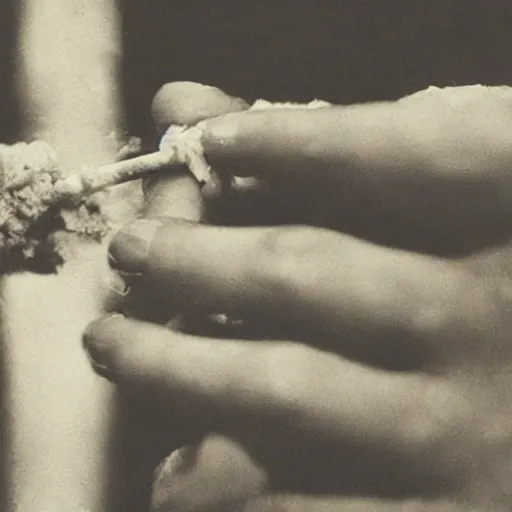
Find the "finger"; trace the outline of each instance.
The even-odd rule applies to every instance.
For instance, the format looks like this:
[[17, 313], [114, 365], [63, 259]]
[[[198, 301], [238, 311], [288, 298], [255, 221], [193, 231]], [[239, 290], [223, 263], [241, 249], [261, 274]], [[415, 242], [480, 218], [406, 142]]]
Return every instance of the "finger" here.
[[477, 279], [455, 263], [426, 256], [377, 246], [331, 231], [305, 227], [267, 228], [227, 228], [163, 221], [149, 226], [133, 223], [115, 236], [109, 250], [122, 270], [144, 273], [138, 283], [148, 294], [189, 311], [215, 312], [221, 311], [239, 318], [276, 322], [340, 341], [340, 351], [363, 351], [367, 355], [391, 350], [389, 345], [383, 346], [382, 339], [408, 340], [411, 349], [421, 349], [424, 357], [439, 356], [438, 351], [448, 350], [441, 340], [447, 340], [447, 330], [459, 329], [470, 332], [479, 320], [479, 306], [482, 301], [481, 314], [485, 314], [483, 290], [480, 299]]
[[[164, 85], [156, 94], [152, 103], [152, 117], [161, 134], [172, 124], [186, 125], [193, 124], [202, 119], [242, 108], [242, 102], [227, 95], [218, 89], [190, 82], [177, 82]], [[187, 169], [183, 167], [181, 171], [175, 168], [170, 171], [165, 171], [144, 180], [145, 208], [142, 216], [149, 219], [164, 216], [198, 222], [205, 221], [207, 216], [207, 207], [202, 196], [199, 185]], [[139, 297], [134, 300], [131, 293], [129, 304], [125, 304], [124, 311], [141, 318], [168, 319], [171, 310], [163, 311], [156, 311], [152, 304], [149, 304], [145, 297]]]
[[[242, 100], [232, 98], [216, 88], [190, 82], [176, 82], [166, 84], [157, 92], [153, 100], [151, 109], [153, 119], [161, 135], [171, 124], [184, 125], [192, 125], [203, 119], [241, 110], [243, 106]], [[204, 207], [199, 187], [186, 168], [177, 176], [173, 173], [160, 174], [157, 179], [146, 180], [145, 187], [147, 202], [147, 208], [146, 215], [151, 217], [163, 215], [197, 221], [204, 217]]]
[[[153, 119], [160, 135], [172, 124], [188, 126], [193, 125], [202, 120], [228, 113], [242, 111], [249, 107], [242, 99], [229, 96], [218, 88], [191, 82], [174, 82], [163, 85], [153, 99], [151, 109]], [[158, 176], [156, 180], [146, 180], [145, 189], [149, 207], [148, 216], [167, 215], [197, 221], [203, 219], [206, 213], [204, 204], [199, 187], [186, 168], [184, 173], [177, 178], [169, 173]]]
[[151, 512], [215, 510], [227, 512], [234, 506], [244, 502], [264, 489], [266, 485], [266, 478], [262, 469], [254, 463], [238, 443], [218, 435], [209, 435], [196, 447], [185, 447], [176, 451], [159, 466], [153, 486]]
[[357, 512], [461, 512], [468, 509], [459, 507], [455, 502], [426, 502], [409, 500], [405, 501], [392, 501], [365, 499], [345, 499], [338, 497], [316, 497], [300, 495], [276, 495], [252, 499], [243, 509], [244, 512]]
[[466, 400], [459, 396], [441, 380], [418, 375], [379, 371], [303, 345], [281, 342], [247, 342], [198, 338], [171, 331], [163, 327], [117, 316], [100, 319], [89, 326], [84, 337], [85, 347], [102, 374], [127, 388], [136, 389], [145, 396], [165, 404], [179, 416], [186, 410], [203, 421], [212, 422], [214, 428], [243, 443], [255, 443], [274, 460], [280, 445], [293, 439], [329, 447], [335, 451], [341, 442], [347, 442], [369, 453], [382, 453], [411, 472], [419, 466], [423, 472], [435, 471], [445, 486], [449, 479], [442, 469], [449, 466], [450, 475], [463, 475], [462, 466], [469, 463], [458, 446], [464, 434], [460, 429], [466, 409]]
[[[215, 87], [189, 82], [175, 82], [164, 85], [155, 96], [152, 103], [152, 116], [161, 135], [171, 124], [184, 125], [193, 125], [203, 120], [216, 117], [224, 114], [246, 110], [250, 107], [244, 100], [229, 95]], [[239, 193], [235, 194], [231, 184], [232, 169], [228, 169], [219, 179], [224, 180], [222, 200], [208, 205], [208, 221], [227, 223], [248, 223], [261, 219], [261, 212], [268, 210], [269, 199], [261, 194], [260, 190], [242, 191], [236, 188]], [[277, 200], [272, 203], [278, 204]]]
[[[192, 125], [202, 120], [231, 112], [236, 112], [247, 108], [247, 104], [240, 99], [231, 97], [217, 88], [191, 82], [175, 82], [166, 84], [157, 92], [153, 100], [151, 109], [153, 119], [158, 130], [162, 134], [171, 124], [184, 125]], [[173, 173], [164, 173], [159, 175], [156, 180], [152, 179], [145, 182], [145, 190], [148, 204], [146, 214], [151, 217], [164, 215], [198, 221], [204, 216], [204, 206], [198, 185], [188, 171], [184, 169], [182, 174], [177, 176]]]
[[211, 435], [204, 439], [199, 447], [185, 447], [176, 451], [159, 466], [153, 486], [151, 512], [179, 511], [184, 512], [206, 511], [230, 512], [267, 512], [291, 511], [298, 512], [341, 512], [345, 511], [356, 512], [360, 511], [379, 512], [454, 512], [458, 509], [454, 503], [434, 503], [414, 501], [396, 501], [388, 499], [351, 499], [334, 496], [268, 493], [265, 474], [262, 470], [236, 442], [219, 435]]
[[376, 222], [383, 226], [392, 219], [416, 227], [445, 228], [452, 225], [461, 229], [470, 221], [487, 219], [486, 226], [500, 218], [510, 229], [512, 175], [509, 171], [512, 160], [512, 132], [510, 125], [512, 88], [481, 88], [468, 99], [463, 87], [457, 96], [434, 92], [409, 101], [335, 107], [326, 109], [278, 109], [226, 115], [204, 123], [205, 134], [203, 142], [207, 155], [214, 165], [264, 173], [292, 185], [299, 182], [313, 191], [321, 189], [324, 196], [338, 203], [341, 212], [372, 211]]
[[[292, 194], [283, 198], [283, 191], [277, 191], [260, 183], [257, 187], [244, 188], [244, 183], [237, 182], [229, 195], [227, 184], [233, 174], [241, 174], [240, 170], [228, 169], [222, 178], [226, 180], [222, 200], [210, 206], [208, 213], [209, 221], [241, 225], [248, 224], [274, 224], [278, 222], [295, 221], [300, 218], [313, 221], [311, 210], [305, 214], [303, 194]], [[190, 82], [173, 82], [165, 85], [157, 92], [152, 103], [152, 117], [161, 135], [171, 124], [192, 125], [209, 118], [213, 118], [227, 113], [240, 112], [248, 109], [249, 105], [242, 99], [228, 95], [218, 88]], [[161, 212], [165, 210], [164, 203], [171, 203], [176, 206], [167, 206], [180, 213], [179, 217], [196, 219], [197, 215], [183, 215], [180, 201], [191, 195], [181, 192], [171, 201], [166, 201], [166, 194], [159, 191], [158, 195], [150, 198], [149, 203], [152, 207], [152, 211], [157, 210]], [[194, 210], [194, 205], [184, 210]], [[180, 179], [180, 188], [185, 186]], [[319, 208], [325, 213], [325, 207]], [[192, 201], [196, 204], [199, 198]], [[159, 206], [152, 206], [157, 202]]]
[[[157, 93], [152, 104], [152, 117], [161, 134], [172, 124], [185, 125], [193, 125], [206, 119], [213, 118], [229, 113], [240, 112], [248, 109], [249, 105], [243, 99], [231, 96], [215, 87], [189, 82], [175, 82], [164, 85]], [[209, 215], [210, 220], [223, 223], [247, 224], [264, 223], [276, 223], [278, 219], [296, 219], [302, 209], [301, 200], [290, 197], [284, 201], [281, 193], [277, 194], [267, 187], [259, 186], [245, 189], [243, 183], [238, 182], [234, 189], [236, 193], [224, 194], [221, 201], [210, 208]], [[241, 174], [240, 169], [228, 168], [222, 178], [229, 180], [233, 174]]]
[[153, 100], [151, 109], [154, 122], [161, 132], [165, 131], [171, 124], [186, 125], [193, 125], [205, 119], [222, 115], [228, 113], [246, 110], [249, 105], [242, 99], [227, 94], [215, 87], [192, 82], [174, 82], [166, 84], [158, 91]]

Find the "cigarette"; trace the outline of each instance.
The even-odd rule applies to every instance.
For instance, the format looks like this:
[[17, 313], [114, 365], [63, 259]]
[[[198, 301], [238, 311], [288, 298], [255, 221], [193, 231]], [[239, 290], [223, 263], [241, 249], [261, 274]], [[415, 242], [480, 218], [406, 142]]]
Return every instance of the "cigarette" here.
[[[91, 239], [101, 240], [110, 229], [107, 221], [95, 206], [94, 201], [90, 203], [84, 199], [95, 192], [161, 171], [181, 178], [177, 181], [190, 192], [173, 203], [173, 216], [199, 219], [204, 213], [206, 200], [219, 197], [225, 187], [241, 190], [260, 186], [258, 180], [225, 176], [223, 181], [207, 163], [202, 147], [203, 129], [201, 122], [190, 127], [174, 125], [170, 127], [162, 137], [158, 151], [96, 168], [87, 168], [64, 177], [58, 166], [57, 156], [49, 144], [42, 141], [15, 144], [11, 146], [0, 144], [0, 275], [23, 270], [31, 270], [45, 273], [55, 271], [56, 267], [64, 260], [54, 234], [62, 230]], [[260, 100], [252, 108], [294, 108], [300, 106], [293, 104], [271, 104]], [[183, 180], [183, 169], [187, 169], [200, 187], [191, 187], [194, 183], [190, 180]], [[325, 102], [314, 102], [308, 107], [317, 108], [328, 106]], [[166, 194], [157, 194], [160, 198]]]
[[58, 181], [55, 185], [55, 194], [53, 199], [54, 203], [67, 198], [80, 198], [112, 186], [120, 184], [143, 177], [153, 172], [157, 172], [173, 166], [186, 165], [191, 173], [202, 187], [207, 189], [210, 196], [218, 192], [221, 181], [205, 160], [200, 139], [202, 133], [200, 128], [196, 127], [187, 128], [179, 126], [172, 126], [166, 133], [161, 141], [159, 151], [149, 154], [95, 168], [89, 168]]
[[200, 130], [179, 127], [174, 130], [156, 152], [96, 168], [87, 168], [64, 177], [58, 166], [57, 156], [49, 144], [41, 141], [11, 145], [0, 145], [0, 275], [23, 270], [32, 270], [45, 273], [54, 271], [63, 260], [59, 243], [53, 234], [63, 230], [91, 239], [102, 240], [111, 227], [94, 202], [86, 201], [87, 197], [97, 191], [160, 171], [164, 174], [183, 176], [183, 170], [188, 168], [192, 184], [198, 183], [197, 192], [202, 199], [211, 194], [211, 189], [221, 190], [220, 181], [207, 163], [203, 155]]
[[153, 153], [118, 162], [95, 168], [89, 168], [60, 180], [55, 183], [55, 192], [54, 201], [57, 202], [62, 199], [67, 198], [80, 198], [114, 185], [120, 184], [140, 178], [150, 173], [164, 169], [170, 166], [180, 164], [178, 160], [158, 151]]
[[[73, 198], [78, 199], [111, 186], [140, 178], [151, 173], [179, 165], [185, 165], [201, 186], [203, 195], [209, 198], [218, 197], [222, 191], [222, 180], [208, 164], [204, 156], [201, 140], [203, 134], [202, 123], [190, 127], [175, 125], [171, 125], [160, 140], [159, 151], [94, 169], [87, 169], [71, 176], [56, 183], [55, 203], [64, 198]], [[258, 100], [248, 109], [253, 110], [263, 110], [273, 108], [308, 108], [313, 109], [331, 107], [330, 103], [319, 100], [315, 100], [307, 104], [287, 103], [273, 103], [263, 100]]]

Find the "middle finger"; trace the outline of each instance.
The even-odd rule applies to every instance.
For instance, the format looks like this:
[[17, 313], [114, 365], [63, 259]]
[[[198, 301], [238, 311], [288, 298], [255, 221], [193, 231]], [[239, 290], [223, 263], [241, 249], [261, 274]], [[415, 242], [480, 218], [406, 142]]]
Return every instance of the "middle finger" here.
[[238, 318], [268, 322], [314, 335], [317, 339], [336, 340], [337, 348], [345, 354], [382, 352], [390, 349], [390, 345], [383, 346], [382, 339], [407, 340], [409, 348], [420, 349], [425, 357], [440, 353], [453, 330], [461, 340], [488, 308], [480, 307], [483, 299], [468, 290], [479, 290], [478, 279], [457, 262], [378, 246], [329, 230], [306, 227], [255, 228], [233, 228], [206, 226], [161, 219], [155, 222], [133, 223], [117, 234], [110, 247], [111, 257], [122, 271], [143, 275], [133, 282], [139, 293], [143, 291], [164, 309], [175, 308], [184, 312], [214, 313], [223, 312]]

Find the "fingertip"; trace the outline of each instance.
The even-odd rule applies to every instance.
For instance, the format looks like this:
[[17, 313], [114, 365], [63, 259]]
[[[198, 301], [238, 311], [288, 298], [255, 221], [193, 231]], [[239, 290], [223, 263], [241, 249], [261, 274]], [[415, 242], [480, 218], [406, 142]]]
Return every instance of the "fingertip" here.
[[241, 98], [231, 96], [216, 87], [190, 82], [171, 82], [161, 87], [154, 97], [151, 108], [152, 116], [159, 131], [164, 131], [170, 124], [193, 125], [204, 119], [218, 116], [228, 112], [235, 112], [247, 109], [249, 105]]
[[239, 443], [222, 435], [213, 434], [208, 436], [197, 446], [186, 446], [177, 450], [160, 465], [154, 482], [152, 496], [152, 511], [162, 510], [230, 510], [265, 489], [268, 484], [266, 472], [258, 465]]
[[244, 119], [239, 113], [227, 113], [227, 114], [203, 121], [200, 124], [202, 135], [201, 141], [207, 155], [218, 153], [236, 146], [236, 141], [238, 136], [241, 131], [241, 127]]
[[124, 324], [127, 320], [121, 313], [113, 313], [102, 317], [90, 323], [83, 332], [82, 339], [83, 347], [94, 370], [100, 375], [111, 380], [114, 376], [114, 359], [119, 338], [119, 333], [123, 330]]
[[134, 277], [142, 275], [146, 267], [149, 256], [152, 243], [158, 231], [163, 225], [162, 220], [155, 218], [150, 219], [138, 219], [127, 224], [116, 233], [110, 242], [108, 252], [108, 260], [112, 269], [118, 272], [125, 277]]
[[127, 321], [126, 317], [121, 313], [115, 313], [105, 315], [89, 323], [83, 333], [83, 343], [88, 347], [96, 346], [101, 350], [101, 342], [108, 338], [112, 333], [117, 331], [117, 327], [122, 323]]
[[198, 126], [201, 128], [201, 143], [205, 154], [209, 162], [216, 167], [221, 168], [226, 167], [236, 169], [236, 176], [247, 176], [260, 175], [264, 161], [269, 160], [269, 154], [273, 152], [280, 156], [285, 149], [283, 132], [275, 128], [274, 123], [275, 114], [270, 115], [260, 112], [247, 111], [229, 113], [200, 122]]

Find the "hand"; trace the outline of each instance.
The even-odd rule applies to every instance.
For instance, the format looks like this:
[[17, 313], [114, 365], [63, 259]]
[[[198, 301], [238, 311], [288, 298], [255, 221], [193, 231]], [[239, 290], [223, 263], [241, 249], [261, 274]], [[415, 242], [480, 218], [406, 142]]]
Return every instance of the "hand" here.
[[378, 242], [429, 252], [448, 254], [469, 252], [502, 240], [511, 230], [511, 211], [512, 175], [509, 170], [512, 153], [510, 122], [512, 102], [512, 87], [469, 86], [443, 89], [429, 89], [395, 102], [306, 110], [257, 111], [220, 117], [205, 124], [204, 145], [211, 161], [219, 170], [227, 167], [242, 176], [252, 175], [263, 176], [270, 185], [268, 194], [278, 205], [283, 204], [281, 214], [285, 222], [302, 222], [332, 227]]
[[[85, 345], [105, 376], [121, 386], [158, 401], [178, 417], [184, 417], [224, 436], [210, 440], [223, 447], [209, 457], [207, 444], [199, 455], [196, 479], [215, 466], [227, 438], [240, 447], [256, 469], [263, 468], [258, 490], [336, 494], [337, 499], [275, 497], [255, 498], [245, 510], [408, 510], [437, 511], [452, 510], [501, 511], [510, 508], [512, 467], [511, 400], [511, 271], [508, 223], [493, 224], [508, 215], [510, 133], [507, 91], [491, 89], [473, 97], [438, 99], [428, 94], [393, 104], [342, 107], [310, 112], [290, 111], [233, 114], [206, 123], [205, 145], [212, 163], [229, 170], [256, 169], [278, 188], [287, 184], [280, 178], [287, 175], [304, 199], [308, 186], [315, 197], [339, 197], [350, 182], [350, 194], [361, 209], [390, 214], [372, 218], [388, 241], [394, 236], [386, 221], [394, 218], [413, 239], [415, 223], [432, 235], [428, 252], [441, 252], [436, 230], [441, 229], [456, 239], [457, 256], [448, 258], [387, 245], [378, 245], [321, 227], [215, 227], [165, 220], [136, 223], [115, 236], [110, 251], [122, 270], [141, 274], [133, 281], [133, 295], [144, 294], [187, 313], [225, 312], [250, 324], [266, 324], [262, 341], [198, 337], [125, 317], [107, 317], [90, 325], [85, 335]], [[183, 510], [194, 510], [189, 480], [179, 480], [179, 470], [167, 491], [167, 507], [180, 502]], [[389, 501], [344, 499], [343, 495], [393, 498]], [[406, 196], [413, 197], [421, 213], [412, 212]], [[432, 206], [420, 201], [425, 190], [430, 190]], [[436, 127], [425, 135], [426, 120]], [[467, 245], [460, 230], [473, 238]], [[485, 227], [495, 227], [490, 238]]]

